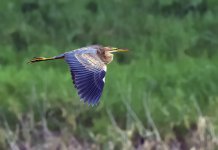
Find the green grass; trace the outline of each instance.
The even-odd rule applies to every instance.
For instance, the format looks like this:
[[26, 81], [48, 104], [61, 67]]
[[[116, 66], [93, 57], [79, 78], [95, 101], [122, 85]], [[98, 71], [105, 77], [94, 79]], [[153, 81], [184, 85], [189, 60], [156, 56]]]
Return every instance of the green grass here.
[[[216, 59], [212, 60], [201, 59], [194, 59], [188, 57], [174, 61], [160, 60], [156, 62], [156, 58], [153, 60], [140, 60], [125, 64], [120, 65], [115, 62], [109, 65], [106, 80], [106, 84], [99, 108], [89, 108], [93, 111], [96, 110], [104, 113], [106, 108], [109, 107], [118, 115], [117, 118], [121, 117], [127, 111], [123, 105], [123, 101], [126, 101], [130, 103], [134, 111], [139, 115], [142, 120], [147, 121], [143, 113], [141, 113], [143, 110], [142, 104], [144, 99], [148, 99], [151, 113], [160, 126], [164, 125], [168, 125], [169, 122], [175, 122], [180, 121], [187, 117], [191, 120], [198, 116], [193, 100], [197, 101], [198, 105], [205, 115], [211, 111], [209, 107], [210, 101], [215, 101], [216, 97], [216, 82], [218, 79], [216, 75], [216, 69], [217, 63]], [[1, 101], [3, 108], [10, 108], [14, 111], [25, 111], [30, 105], [35, 105], [30, 102], [33, 92], [36, 96], [34, 103], [38, 101], [47, 101], [55, 106], [55, 104], [66, 103], [70, 103], [73, 105], [78, 105], [82, 108], [88, 109], [80, 101], [72, 84], [71, 77], [67, 66], [64, 62], [58, 61], [33, 64], [26, 64], [25, 61], [19, 66], [2, 67], [2, 72], [0, 76], [1, 88], [2, 97], [6, 97]], [[103, 118], [97, 118], [101, 120]]]
[[[41, 114], [47, 114], [50, 110], [54, 111], [58, 110], [58, 116], [55, 112], [51, 118], [65, 117], [64, 124], [59, 126], [73, 126], [73, 132], [85, 138], [88, 131], [98, 134], [107, 134], [108, 125], [112, 125], [107, 110], [111, 111], [118, 125], [123, 129], [127, 128], [128, 117], [129, 113], [134, 123], [141, 122], [145, 128], [149, 128], [150, 124], [146, 115], [144, 105], [145, 101], [150, 114], [162, 136], [172, 132], [172, 128], [179, 124], [188, 128], [201, 115], [209, 117], [215, 125], [215, 132], [217, 128], [217, 117], [218, 113], [216, 108], [218, 104], [217, 92], [218, 74], [217, 68], [218, 64], [218, 55], [217, 51], [218, 41], [217, 0], [208, 0], [206, 5], [203, 0], [182, 2], [177, 2], [173, 0], [140, 2], [136, 1], [115, 1], [106, 2], [95, 0], [71, 1], [67, 0], [59, 1], [40, 1], [30, 3], [25, 1], [15, 2], [2, 1], [0, 7], [0, 15], [2, 19], [0, 26], [0, 71], [0, 100], [1, 104], [0, 111], [7, 119], [11, 126], [15, 126], [19, 117], [31, 110], [35, 111], [35, 117], [39, 122]], [[117, 54], [114, 61], [108, 67], [105, 86], [100, 105], [96, 107], [89, 107], [80, 102], [72, 83], [70, 74], [67, 64], [60, 60], [49, 62], [33, 64], [26, 64], [34, 56], [54, 56], [73, 49], [95, 43], [130, 49], [128, 53]], [[55, 130], [59, 125], [53, 119], [49, 127]]]

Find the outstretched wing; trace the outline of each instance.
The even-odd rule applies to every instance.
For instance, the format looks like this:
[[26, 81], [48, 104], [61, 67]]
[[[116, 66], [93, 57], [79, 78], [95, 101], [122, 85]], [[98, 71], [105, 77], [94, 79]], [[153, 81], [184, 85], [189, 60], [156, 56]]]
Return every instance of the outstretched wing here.
[[91, 53], [88, 53], [87, 50], [76, 50], [78, 51], [73, 51], [66, 53], [65, 54], [65, 59], [68, 64], [69, 64], [73, 81], [74, 84], [80, 98], [84, 100], [84, 102], [88, 102], [88, 103], [93, 105], [98, 104], [100, 97], [101, 97], [104, 85], [104, 80], [106, 72], [106, 65], [102, 62], [98, 56], [97, 57], [96, 51], [92, 51]]

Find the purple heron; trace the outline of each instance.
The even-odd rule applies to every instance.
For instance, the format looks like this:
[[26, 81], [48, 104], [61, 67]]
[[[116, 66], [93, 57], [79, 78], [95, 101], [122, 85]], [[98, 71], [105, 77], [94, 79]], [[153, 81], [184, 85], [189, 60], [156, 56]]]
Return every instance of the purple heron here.
[[87, 101], [89, 105], [94, 105], [98, 104], [104, 87], [106, 71], [107, 69], [107, 64], [109, 64], [113, 59], [113, 53], [116, 52], [125, 52], [129, 50], [111, 47], [105, 47], [98, 45], [91, 45], [93, 46], [89, 46], [66, 52], [57, 56], [52, 57], [48, 58], [42, 57], [36, 57], [29, 61], [32, 63], [43, 61], [59, 59], [64, 59], [67, 63], [69, 65], [73, 82], [74, 85], [81, 100], [82, 100], [86, 103]]

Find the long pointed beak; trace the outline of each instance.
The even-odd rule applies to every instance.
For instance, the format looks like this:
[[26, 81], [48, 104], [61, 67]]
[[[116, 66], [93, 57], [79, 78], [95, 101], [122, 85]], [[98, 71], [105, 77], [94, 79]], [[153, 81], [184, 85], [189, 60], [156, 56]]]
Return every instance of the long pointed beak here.
[[129, 50], [125, 49], [121, 49], [117, 48], [119, 49], [112, 49], [111, 53], [112, 52], [127, 52]]

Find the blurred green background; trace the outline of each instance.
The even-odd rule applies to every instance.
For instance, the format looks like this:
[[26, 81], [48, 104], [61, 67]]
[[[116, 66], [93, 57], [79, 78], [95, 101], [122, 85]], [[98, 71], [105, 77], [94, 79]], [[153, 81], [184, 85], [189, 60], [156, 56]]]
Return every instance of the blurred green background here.
[[[142, 128], [151, 129], [151, 117], [162, 137], [172, 132], [172, 128], [176, 125], [188, 128], [201, 116], [207, 116], [214, 125], [216, 134], [218, 110], [218, 58], [218, 0], [146, 0], [113, 0], [109, 1], [95, 0], [82, 0], [78, 1], [64, 0], [29, 0], [11, 1], [1, 0], [0, 5], [0, 94], [2, 127], [5, 127], [4, 121], [6, 120], [11, 129], [15, 129], [24, 114], [33, 113], [35, 122], [39, 122], [43, 115], [48, 121], [49, 130], [55, 131], [67, 126], [73, 134], [81, 138], [87, 138], [91, 135], [104, 135], [107, 140], [109, 126], [113, 126], [113, 119], [122, 130], [127, 130], [130, 124], [135, 124], [138, 131]], [[114, 60], [108, 67], [106, 82], [99, 107], [89, 107], [80, 101], [72, 84], [70, 73], [67, 64], [62, 60], [33, 64], [26, 64], [34, 56], [54, 56], [64, 52], [92, 44], [128, 48], [130, 52], [116, 55]]]

